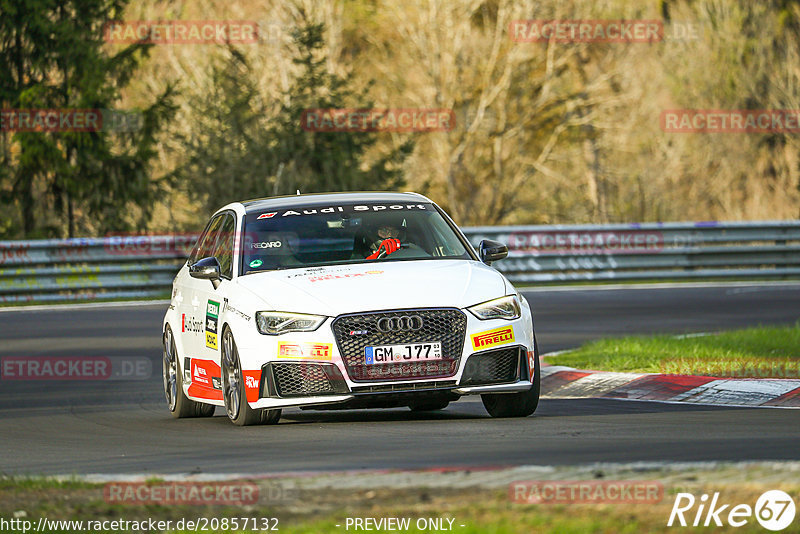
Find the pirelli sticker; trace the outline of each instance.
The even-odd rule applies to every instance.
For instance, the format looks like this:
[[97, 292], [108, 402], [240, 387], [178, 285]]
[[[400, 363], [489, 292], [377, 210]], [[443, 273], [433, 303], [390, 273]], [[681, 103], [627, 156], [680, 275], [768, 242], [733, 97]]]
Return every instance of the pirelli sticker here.
[[308, 342], [300, 343], [278, 342], [278, 358], [291, 359], [331, 360], [332, 354], [332, 344], [328, 343], [312, 343]]
[[471, 338], [473, 350], [480, 350], [489, 348], [513, 342], [515, 341], [513, 326], [507, 326], [472, 335]]
[[208, 299], [207, 306], [205, 327], [206, 347], [216, 350], [218, 349], [218, 329], [219, 303]]

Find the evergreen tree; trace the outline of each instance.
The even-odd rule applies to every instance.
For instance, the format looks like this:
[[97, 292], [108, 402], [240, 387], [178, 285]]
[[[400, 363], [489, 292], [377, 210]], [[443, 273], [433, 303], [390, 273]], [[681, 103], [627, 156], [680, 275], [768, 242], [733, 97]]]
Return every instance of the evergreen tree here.
[[201, 122], [192, 137], [183, 140], [189, 158], [176, 175], [194, 197], [204, 202], [209, 210], [233, 200], [293, 193], [298, 189], [305, 193], [332, 191], [393, 189], [403, 185], [400, 166], [414, 146], [411, 139], [367, 164], [364, 157], [378, 140], [375, 132], [317, 132], [304, 130], [301, 121], [305, 111], [312, 108], [369, 108], [373, 104], [366, 99], [366, 89], [356, 92], [352, 75], [342, 77], [325, 70], [326, 59], [321, 53], [324, 44], [322, 24], [308, 24], [292, 33], [297, 52], [293, 61], [300, 69], [285, 99], [276, 113], [262, 100], [253, 81], [253, 74], [245, 56], [230, 48], [227, 60], [213, 68], [214, 87], [193, 111]]
[[[110, 56], [104, 48], [103, 26], [107, 21], [120, 18], [127, 0], [0, 0], [0, 108], [11, 109], [107, 110], [102, 114], [103, 126], [96, 131], [13, 131], [7, 126], [0, 136], [0, 204], [11, 207], [12, 219], [0, 223], [0, 235], [26, 237], [75, 235], [80, 233], [130, 230], [133, 223], [143, 228], [150, 216], [149, 207], [156, 190], [149, 174], [149, 164], [155, 155], [156, 136], [174, 111], [172, 86], [157, 97], [154, 103], [144, 110], [124, 115], [124, 131], [111, 131], [112, 109], [150, 46], [136, 43]], [[129, 208], [135, 204], [141, 207], [137, 221], [132, 221]]]

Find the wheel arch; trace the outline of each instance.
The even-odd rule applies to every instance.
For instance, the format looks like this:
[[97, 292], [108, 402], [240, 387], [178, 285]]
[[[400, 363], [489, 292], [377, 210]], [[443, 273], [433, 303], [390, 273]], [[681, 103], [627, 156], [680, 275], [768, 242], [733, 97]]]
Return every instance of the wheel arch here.
[[178, 335], [181, 332], [175, 328], [175, 324], [166, 319], [162, 328], [162, 345], [167, 327], [171, 329], [176, 351], [178, 368], [180, 372], [184, 371], [183, 365], [186, 352], [184, 349], [182, 336]]

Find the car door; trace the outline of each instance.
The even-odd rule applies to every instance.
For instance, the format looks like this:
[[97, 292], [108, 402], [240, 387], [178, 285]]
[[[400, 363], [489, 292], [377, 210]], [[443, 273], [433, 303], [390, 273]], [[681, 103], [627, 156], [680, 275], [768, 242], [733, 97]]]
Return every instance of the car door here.
[[[214, 287], [209, 280], [196, 279], [186, 275], [185, 282], [183, 308], [181, 312], [181, 333], [184, 350], [182, 366], [184, 372], [188, 371], [189, 379], [185, 381], [190, 383], [188, 391], [189, 396], [206, 399], [221, 399], [221, 393], [215, 390], [213, 377], [220, 377], [218, 365], [216, 369], [205, 356], [207, 304], [207, 292]], [[190, 256], [188, 263], [190, 265], [204, 258], [213, 256], [225, 217], [225, 213], [217, 215], [211, 219]]]
[[203, 322], [203, 335], [198, 337], [200, 341], [192, 369], [197, 373], [198, 384], [202, 384], [214, 391], [207, 391], [215, 397], [219, 394], [221, 399], [220, 345], [222, 332], [220, 330], [219, 318], [227, 288], [233, 276], [234, 250], [236, 220], [232, 212], [225, 212], [220, 215], [220, 223], [215, 230], [216, 238], [212, 249], [206, 255], [215, 257], [219, 263], [222, 280], [216, 289], [209, 280], [195, 280], [202, 283], [198, 284], [195, 289], [195, 295], [200, 304], [200, 312]]

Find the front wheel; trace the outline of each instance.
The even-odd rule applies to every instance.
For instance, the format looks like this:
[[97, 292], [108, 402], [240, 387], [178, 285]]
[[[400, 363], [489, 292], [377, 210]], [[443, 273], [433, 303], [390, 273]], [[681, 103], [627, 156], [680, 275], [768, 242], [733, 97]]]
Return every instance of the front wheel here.
[[534, 413], [538, 405], [540, 394], [541, 383], [538, 345], [534, 339], [535, 358], [534, 377], [532, 387], [527, 391], [511, 394], [485, 394], [481, 395], [482, 401], [487, 412], [493, 417], [498, 418], [521, 417], [526, 417]]
[[182, 375], [173, 334], [169, 325], [166, 325], [163, 337], [163, 354], [162, 367], [164, 391], [170, 413], [176, 418], [201, 417], [209, 417], [214, 414], [215, 406], [190, 400], [183, 392]]
[[281, 418], [281, 409], [263, 409], [255, 410], [250, 407], [247, 401], [243, 376], [237, 348], [230, 329], [226, 328], [222, 337], [221, 371], [223, 384], [223, 397], [227, 414], [230, 420], [238, 426], [245, 426], [261, 424], [274, 424]]

